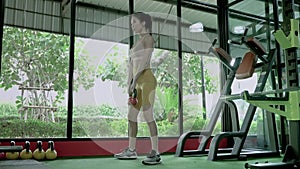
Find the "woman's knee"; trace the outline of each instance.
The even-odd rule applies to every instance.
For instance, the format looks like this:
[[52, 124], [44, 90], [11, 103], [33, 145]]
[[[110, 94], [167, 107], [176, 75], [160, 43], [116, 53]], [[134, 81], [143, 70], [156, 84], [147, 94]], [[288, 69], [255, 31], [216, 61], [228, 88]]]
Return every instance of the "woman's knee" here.
[[130, 106], [129, 109], [127, 116], [128, 120], [133, 122], [137, 122], [137, 115], [138, 117], [139, 110], [138, 110], [132, 106]]
[[155, 121], [151, 121], [153, 122], [149, 122], [147, 123], [149, 128], [151, 137], [159, 135], [158, 134], [157, 125]]
[[147, 123], [155, 121], [154, 118], [153, 106], [149, 105], [145, 106], [143, 106], [143, 114], [144, 118]]

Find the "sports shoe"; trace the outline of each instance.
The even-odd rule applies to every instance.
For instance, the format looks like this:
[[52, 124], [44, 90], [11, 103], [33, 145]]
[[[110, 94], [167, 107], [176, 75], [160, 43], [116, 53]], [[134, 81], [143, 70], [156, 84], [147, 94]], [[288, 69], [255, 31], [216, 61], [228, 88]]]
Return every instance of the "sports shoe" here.
[[161, 159], [159, 154], [154, 150], [153, 149], [142, 162], [143, 164], [148, 165], [154, 165], [159, 164], [161, 163]]
[[123, 150], [123, 151], [119, 153], [114, 155], [115, 158], [120, 159], [137, 159], [137, 154], [135, 150], [131, 151], [129, 148], [129, 147]]

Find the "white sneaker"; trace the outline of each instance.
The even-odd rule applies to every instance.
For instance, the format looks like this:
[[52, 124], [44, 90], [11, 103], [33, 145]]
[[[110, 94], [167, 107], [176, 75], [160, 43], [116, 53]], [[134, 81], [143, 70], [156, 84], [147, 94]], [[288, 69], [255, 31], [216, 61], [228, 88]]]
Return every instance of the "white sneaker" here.
[[159, 164], [161, 163], [161, 159], [159, 154], [154, 150], [153, 149], [142, 162], [143, 164], [148, 165], [154, 165]]
[[123, 151], [119, 153], [114, 155], [115, 158], [120, 159], [137, 159], [137, 154], [135, 150], [131, 151], [128, 146], [127, 148], [123, 150]]

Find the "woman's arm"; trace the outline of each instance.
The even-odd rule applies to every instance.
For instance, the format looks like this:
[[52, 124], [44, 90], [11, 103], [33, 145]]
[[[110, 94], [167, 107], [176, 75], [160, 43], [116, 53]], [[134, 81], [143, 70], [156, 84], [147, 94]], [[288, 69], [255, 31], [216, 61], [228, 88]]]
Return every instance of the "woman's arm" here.
[[128, 94], [130, 94], [131, 90], [130, 92], [130, 87], [133, 81], [133, 65], [131, 60], [131, 56], [130, 58], [129, 56], [127, 64], [128, 74], [128, 78], [127, 82], [128, 88]]
[[132, 81], [133, 77], [133, 66], [130, 56], [129, 59], [127, 66], [128, 68], [128, 79], [127, 84], [130, 85]]

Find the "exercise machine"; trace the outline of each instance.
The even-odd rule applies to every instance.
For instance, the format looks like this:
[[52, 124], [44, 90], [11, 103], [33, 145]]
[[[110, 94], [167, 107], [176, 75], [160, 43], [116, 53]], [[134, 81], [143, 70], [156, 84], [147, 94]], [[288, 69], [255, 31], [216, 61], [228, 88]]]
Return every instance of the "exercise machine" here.
[[[251, 169], [283, 169], [293, 169], [300, 168], [300, 107], [299, 109], [300, 101], [299, 75], [298, 68], [297, 49], [300, 47], [299, 42], [299, 20], [294, 19], [294, 1], [284, 0], [282, 1], [283, 13], [283, 20], [282, 29], [276, 30], [273, 34], [276, 40], [284, 51], [285, 56], [285, 60], [286, 78], [287, 88], [280, 91], [275, 91], [275, 93], [285, 93], [285, 95], [281, 97], [268, 97], [267, 95], [268, 93], [249, 94], [248, 92], [243, 92], [243, 98], [249, 103], [263, 108], [269, 111], [280, 115], [285, 117], [288, 121], [289, 135], [289, 145], [285, 148], [284, 156], [281, 162], [271, 163], [260, 163], [250, 164], [246, 163], [244, 168]], [[278, 109], [279, 106], [283, 106], [285, 109]]]
[[[244, 168], [257, 169], [263, 168], [270, 169], [283, 169], [281, 168], [290, 169], [300, 168], [299, 151], [299, 142], [300, 144], [299, 138], [300, 134], [299, 133], [300, 128], [292, 128], [293, 123], [299, 123], [300, 119], [300, 88], [296, 87], [290, 88], [264, 92], [258, 92], [251, 94], [247, 91], [242, 92], [242, 94], [226, 96], [221, 96], [221, 99], [231, 100], [238, 99], [242, 98], [243, 99], [252, 105], [256, 106], [273, 113], [286, 117], [290, 124], [290, 145], [287, 146], [282, 162], [272, 163], [260, 163], [250, 164], [246, 163]], [[270, 95], [274, 95], [280, 93], [285, 93], [285, 97], [281, 97], [267, 96]], [[277, 109], [280, 106], [284, 106], [284, 110]]]
[[[270, 142], [270, 146], [269, 150], [243, 151], [243, 147], [257, 108], [256, 106], [250, 104], [247, 110], [242, 124], [240, 129], [235, 131], [227, 132], [223, 132], [216, 135], [212, 138], [209, 148], [208, 159], [209, 160], [213, 161], [225, 159], [234, 159], [232, 158], [240, 159], [244, 159], [248, 157], [252, 157], [265, 155], [269, 156], [278, 156], [280, 155], [278, 143], [276, 135], [276, 129], [272, 126], [275, 126], [275, 119], [274, 115], [266, 115], [269, 127], [269, 139], [273, 141]], [[255, 92], [262, 92], [264, 89], [267, 80], [272, 68], [274, 61], [274, 56], [276, 49], [271, 49], [269, 53], [267, 53], [260, 43], [254, 38], [249, 38], [244, 42], [251, 52], [247, 52], [244, 57], [240, 67], [241, 72], [237, 72], [237, 80], [240, 76], [243, 77], [248, 77], [248, 74], [241, 74], [242, 70], [249, 70], [243, 72], [248, 72], [253, 71], [252, 67], [256, 61], [254, 55], [261, 60], [261, 64], [255, 64], [255, 68], [260, 70], [259, 76]], [[229, 153], [222, 153], [219, 148], [220, 142], [224, 139], [233, 139], [234, 141], [233, 147]], [[220, 96], [220, 100], [226, 101], [231, 100]]]
[[[234, 127], [234, 128], [238, 129], [239, 125], [238, 124], [237, 110], [235, 106], [234, 102], [231, 101], [225, 102], [219, 99], [217, 102], [206, 130], [194, 131], [187, 132], [180, 136], [180, 137], [178, 141], [176, 152], [174, 156], [181, 157], [185, 155], [202, 154], [207, 154], [206, 147], [211, 139], [211, 135], [214, 129], [218, 119], [220, 115], [220, 113], [223, 108], [224, 104], [228, 104], [231, 110]], [[236, 58], [234, 61], [233, 65], [231, 66], [230, 62], [232, 61], [232, 57], [225, 51], [221, 48], [214, 48], [214, 44], [215, 45], [217, 40], [215, 39], [209, 49], [209, 52], [211, 52], [220, 60], [222, 64], [226, 66], [229, 70], [228, 78], [221, 92], [222, 96], [224, 93], [225, 95], [230, 94], [231, 90], [231, 86], [235, 77], [236, 71], [241, 61], [241, 58]], [[199, 137], [200, 141], [200, 142], [199, 146], [197, 150], [188, 150], [184, 151], [184, 147], [186, 143], [186, 141], [190, 138], [194, 138]]]
[[[250, 105], [247, 111], [245, 119], [240, 130], [238, 119], [238, 113], [235, 104], [232, 100], [224, 99], [219, 98], [213, 112], [206, 130], [192, 131], [185, 133], [179, 138], [175, 156], [181, 157], [185, 155], [206, 154], [208, 153], [208, 160], [215, 160], [227, 158], [242, 158], [240, 154], [256, 110], [256, 106]], [[233, 66], [229, 65], [232, 59], [228, 53], [221, 48], [214, 48], [215, 40], [209, 50], [211, 52], [218, 57], [222, 64], [228, 68], [229, 72], [227, 79], [220, 95], [226, 94], [230, 95], [231, 91], [231, 86], [234, 79], [244, 79], [252, 76], [255, 69], [259, 68], [261, 71], [257, 86], [255, 91], [261, 91], [263, 90], [269, 74], [273, 65], [275, 49], [272, 49], [268, 54], [255, 38], [251, 38], [246, 41], [248, 45], [247, 45], [251, 50], [244, 55], [243, 60], [240, 58], [236, 58]], [[217, 135], [211, 139], [211, 136], [221, 112], [225, 104], [230, 108], [233, 132], [226, 132]], [[200, 142], [197, 150], [184, 150], [184, 146], [188, 138], [194, 138], [199, 136]], [[219, 149], [219, 144], [223, 138], [234, 138], [235, 143], [233, 148], [225, 149]], [[274, 141], [271, 152], [264, 152], [269, 154], [279, 156], [278, 143]], [[277, 140], [275, 131], [271, 127], [270, 135], [272, 139]], [[261, 60], [261, 64], [256, 64], [257, 58]], [[206, 148], [211, 140], [211, 142], [208, 151]], [[269, 125], [274, 125], [272, 120], [269, 121], [273, 124]], [[224, 155], [218, 155], [218, 153], [222, 153]]]

